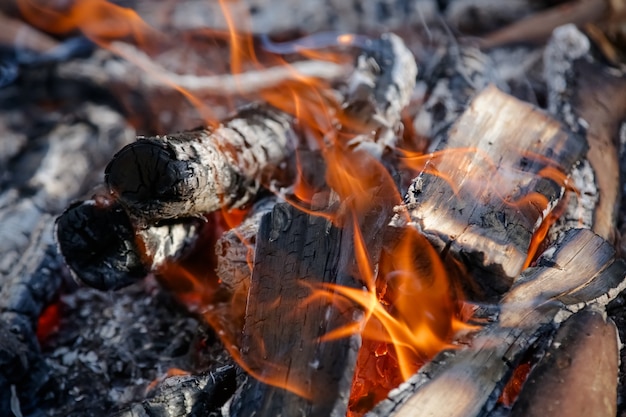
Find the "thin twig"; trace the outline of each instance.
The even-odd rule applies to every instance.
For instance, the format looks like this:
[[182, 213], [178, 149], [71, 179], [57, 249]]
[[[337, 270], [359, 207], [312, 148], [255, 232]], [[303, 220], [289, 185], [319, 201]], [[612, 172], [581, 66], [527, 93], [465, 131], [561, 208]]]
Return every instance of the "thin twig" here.
[[343, 78], [353, 69], [348, 65], [341, 65], [326, 61], [313, 60], [297, 62], [286, 65], [276, 66], [261, 70], [255, 70], [236, 75], [229, 74], [208, 76], [201, 76], [189, 74], [183, 75], [171, 72], [161, 66], [142, 51], [130, 44], [121, 42], [114, 42], [110, 45], [112, 51], [140, 68], [150, 75], [151, 84], [156, 87], [169, 86], [182, 88], [196, 94], [213, 95], [223, 95], [248, 94], [276, 86], [286, 81], [298, 79], [305, 77], [323, 79], [331, 81]]

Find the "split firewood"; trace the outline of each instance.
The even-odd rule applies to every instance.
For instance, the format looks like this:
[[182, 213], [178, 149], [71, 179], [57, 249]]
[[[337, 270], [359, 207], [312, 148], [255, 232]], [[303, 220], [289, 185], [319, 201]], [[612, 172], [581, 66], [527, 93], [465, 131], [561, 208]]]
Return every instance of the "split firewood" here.
[[219, 413], [220, 408], [230, 397], [236, 388], [235, 369], [234, 365], [227, 365], [199, 375], [172, 376], [166, 379], [156, 388], [152, 391], [144, 401], [112, 414], [111, 417], [175, 417], [191, 415], [211, 415], [211, 413]]
[[534, 367], [528, 376], [522, 391], [511, 412], [511, 417], [538, 417], [557, 413], [574, 417], [583, 417], [591, 415], [602, 417], [611, 417], [617, 414], [618, 348], [618, 335], [614, 324], [599, 311], [585, 310], [570, 317], [557, 331], [550, 347], [544, 356]]
[[259, 416], [292, 415], [322, 416], [327, 415], [345, 415], [351, 379], [359, 343], [356, 337], [323, 342], [319, 338], [333, 328], [351, 323], [356, 313], [354, 309], [341, 310], [331, 307], [332, 301], [307, 301], [316, 285], [326, 282], [355, 286], [354, 278], [341, 268], [343, 244], [352, 246], [346, 232], [331, 225], [328, 220], [303, 213], [284, 203], [276, 206], [272, 214], [264, 217], [257, 241], [254, 266], [249, 297], [255, 301], [247, 306], [240, 360], [252, 375], [234, 398], [230, 407], [230, 415], [234, 417], [254, 414]]
[[[53, 235], [54, 217], [74, 198], [93, 185], [90, 169], [102, 165], [115, 148], [127, 143], [131, 133], [120, 116], [106, 107], [89, 104], [73, 118], [71, 124], [59, 124], [54, 130], [28, 138], [18, 157], [9, 159], [7, 174], [0, 190], [0, 295], [0, 326], [4, 335], [1, 339], [0, 348], [2, 352], [0, 408], [5, 410], [23, 407], [23, 413], [32, 412], [37, 405], [37, 393], [48, 380], [47, 369], [40, 355], [35, 333], [38, 318], [45, 306], [57, 295], [65, 275], [63, 263], [58, 254]], [[73, 164], [66, 164], [67, 155], [72, 155]], [[16, 406], [9, 408], [10, 403]]]
[[440, 250], [448, 252], [471, 268], [482, 272], [476, 274], [479, 286], [488, 294], [503, 293], [526, 265], [533, 236], [564, 193], [567, 173], [586, 151], [586, 143], [581, 138], [571, 134], [556, 121], [532, 106], [505, 94], [492, 86], [481, 92], [448, 132], [445, 142], [440, 143], [435, 152], [418, 161], [418, 167], [422, 172], [414, 181], [405, 198], [405, 207], [415, 225]]
[[402, 417], [412, 415], [451, 416], [486, 416], [492, 410], [506, 380], [529, 347], [537, 340], [548, 340], [555, 322], [563, 319], [582, 306], [597, 303], [601, 307], [609, 298], [602, 295], [623, 291], [626, 274], [626, 263], [618, 258], [611, 244], [587, 229], [572, 229], [556, 244], [544, 252], [535, 266], [527, 269], [523, 272], [511, 291], [502, 301], [499, 321], [489, 325], [465, 341], [470, 345], [441, 353], [374, 409], [368, 416], [384, 416]]

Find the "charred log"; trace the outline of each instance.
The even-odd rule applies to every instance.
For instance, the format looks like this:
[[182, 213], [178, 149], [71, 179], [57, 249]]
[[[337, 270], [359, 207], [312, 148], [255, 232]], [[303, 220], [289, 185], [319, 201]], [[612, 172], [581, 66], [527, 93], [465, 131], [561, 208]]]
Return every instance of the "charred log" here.
[[74, 203], [58, 218], [56, 235], [60, 250], [74, 277], [90, 286], [102, 290], [110, 290], [124, 287], [144, 278], [148, 272], [156, 269], [167, 261], [180, 258], [193, 244], [203, 223], [201, 219], [179, 219], [176, 223], [155, 225], [136, 231], [127, 214], [118, 203], [104, 203], [97, 198], [83, 202]]
[[614, 241], [618, 212], [618, 204], [620, 200], [619, 135], [620, 126], [626, 116], [626, 76], [618, 71], [613, 70], [593, 56], [590, 39], [572, 25], [557, 28], [546, 48], [544, 60], [548, 90], [548, 110], [566, 124], [573, 131], [584, 135], [589, 145], [586, 161], [574, 170], [573, 175], [574, 185], [580, 192], [572, 193], [570, 205], [579, 205], [583, 210], [578, 210], [574, 217], [565, 217], [559, 222], [566, 228], [583, 218], [585, 224], [606, 239]]
[[269, 183], [270, 178], [276, 179], [292, 154], [297, 136], [293, 129], [291, 117], [270, 107], [252, 106], [241, 110], [238, 115], [214, 130], [204, 129], [156, 138], [142, 138], [118, 152], [105, 170], [105, 180], [131, 217], [144, 224], [154, 224], [157, 220], [196, 216], [225, 207], [239, 207], [249, 202], [258, 191], [262, 183]]
[[[317, 285], [326, 282], [355, 286], [354, 277], [341, 272], [339, 267], [340, 243], [345, 232], [329, 224], [326, 219], [305, 214], [286, 204], [278, 204], [271, 215], [264, 216], [257, 240], [254, 270], [250, 290], [254, 303], [248, 305], [245, 322], [242, 346], [242, 361], [258, 375], [267, 375], [275, 367], [284, 367], [274, 375], [274, 382], [285, 388], [273, 387], [250, 376], [233, 402], [230, 410], [231, 416], [245, 416], [255, 413], [260, 416], [273, 416], [278, 414], [319, 416], [345, 414], [353, 367], [359, 343], [357, 338], [346, 338], [334, 341], [320, 342], [320, 338], [331, 329], [352, 322], [356, 313], [352, 307], [345, 310], [330, 308], [331, 302], [304, 302]], [[301, 320], [293, 320], [296, 311], [302, 313]], [[298, 395], [285, 389], [295, 390]]]

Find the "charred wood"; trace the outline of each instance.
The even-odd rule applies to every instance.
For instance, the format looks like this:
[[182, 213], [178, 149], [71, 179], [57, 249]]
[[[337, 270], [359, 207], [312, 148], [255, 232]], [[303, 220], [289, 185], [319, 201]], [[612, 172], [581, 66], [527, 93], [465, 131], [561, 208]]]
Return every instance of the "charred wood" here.
[[[172, 91], [176, 88], [182, 88], [198, 97], [249, 95], [260, 92], [265, 89], [274, 88], [285, 82], [301, 76], [310, 77], [331, 81], [335, 81], [345, 77], [350, 67], [330, 62], [310, 60], [290, 63], [289, 66], [276, 66], [261, 70], [251, 70], [239, 75], [223, 74], [209, 75], [179, 74], [163, 67], [158, 61], [131, 44], [114, 41], [111, 46], [113, 53], [99, 51], [100, 56], [98, 60], [89, 60], [68, 62], [58, 68], [57, 73], [60, 79], [82, 80], [104, 87], [124, 84], [137, 90], [143, 95]], [[102, 71], [103, 62], [108, 67], [115, 68], [115, 71]], [[115, 54], [125, 58], [124, 60], [115, 59]]]
[[72, 204], [57, 220], [56, 238], [61, 252], [74, 277], [92, 287], [102, 290], [117, 289], [131, 284], [145, 277], [148, 272], [156, 269], [167, 261], [180, 258], [194, 243], [203, 222], [199, 219], [180, 219], [175, 223], [160, 224], [136, 231], [127, 214], [119, 204], [111, 202], [105, 203], [106, 196]]
[[268, 197], [258, 201], [252, 206], [251, 211], [239, 225], [225, 232], [216, 242], [215, 251], [217, 258], [216, 273], [228, 292], [247, 296], [249, 289], [257, 237], [262, 218], [267, 214], [271, 212], [278, 200], [274, 197]]
[[142, 224], [153, 224], [160, 220], [196, 216], [225, 207], [239, 207], [249, 202], [256, 194], [263, 183], [268, 184], [271, 179], [278, 179], [293, 151], [297, 137], [292, 125], [292, 117], [266, 106], [252, 106], [243, 109], [234, 117], [215, 129], [204, 129], [160, 137], [142, 138], [124, 148], [116, 154], [105, 170], [105, 180], [116, 197], [134, 220]]
[[[340, 243], [346, 241], [345, 232], [329, 224], [326, 219], [305, 214], [286, 204], [278, 204], [271, 215], [264, 216], [257, 240], [254, 269], [249, 296], [255, 302], [247, 306], [241, 357], [243, 362], [258, 375], [270, 376], [271, 368], [279, 368], [273, 376], [275, 383], [286, 388], [278, 388], [249, 377], [233, 400], [230, 409], [231, 416], [247, 416], [255, 413], [260, 416], [273, 416], [278, 414], [320, 416], [345, 414], [353, 368], [359, 343], [356, 337], [324, 342], [318, 340], [331, 329], [352, 322], [356, 313], [354, 308], [341, 309], [331, 308], [331, 302], [306, 302], [313, 288], [324, 282], [355, 286], [354, 277], [339, 270]], [[300, 321], [293, 318], [296, 311], [302, 314]], [[284, 389], [298, 390], [300, 396]]]
[[548, 90], [548, 110], [569, 126], [571, 130], [585, 136], [589, 146], [586, 158], [572, 173], [574, 185], [580, 192], [571, 194], [571, 206], [577, 205], [583, 208], [573, 212], [574, 216], [566, 217], [559, 221], [565, 227], [583, 219], [584, 223], [606, 239], [615, 241], [615, 230], [621, 191], [620, 187], [619, 150], [620, 145], [619, 132], [621, 124], [626, 117], [626, 75], [605, 65], [591, 53], [592, 45], [588, 37], [571, 25], [557, 28], [546, 48], [544, 60]]
[[213, 416], [221, 416], [220, 409], [233, 393], [236, 385], [235, 370], [234, 365], [227, 365], [205, 373], [197, 375], [176, 376], [165, 379], [157, 388], [153, 389], [146, 400], [111, 415], [111, 417], [173, 417], [186, 416], [190, 417]]
[[[564, 179], [571, 168], [584, 154], [587, 145], [580, 138], [571, 134], [551, 117], [530, 105], [501, 92], [493, 86], [482, 91], [449, 131], [446, 138], [423, 166], [422, 172], [414, 181], [405, 198], [405, 205], [413, 222], [440, 250], [444, 250], [468, 265], [481, 271], [479, 284], [486, 293], [503, 293], [526, 264], [533, 235], [562, 196], [565, 189]], [[562, 174], [552, 175], [542, 175], [542, 171], [552, 170]], [[531, 196], [531, 201], [523, 202], [523, 196]]]
[[343, 110], [347, 116], [356, 121], [362, 130], [382, 129], [376, 135], [375, 142], [384, 147], [390, 147], [395, 145], [400, 127], [402, 110], [407, 106], [414, 89], [418, 70], [414, 57], [401, 38], [391, 33], [385, 33], [379, 38], [367, 41], [363, 47], [363, 52], [358, 56], [356, 67], [347, 82], [347, 91], [344, 98]]
[[451, 40], [449, 45], [438, 52], [420, 74], [418, 85], [425, 89], [425, 101], [413, 120], [413, 127], [416, 133], [431, 140], [430, 148], [434, 149], [443, 138], [450, 127], [465, 110], [472, 99], [481, 91], [489, 85], [494, 84], [505, 91], [506, 87], [495, 72], [493, 63], [489, 57], [474, 46], [458, 44]]

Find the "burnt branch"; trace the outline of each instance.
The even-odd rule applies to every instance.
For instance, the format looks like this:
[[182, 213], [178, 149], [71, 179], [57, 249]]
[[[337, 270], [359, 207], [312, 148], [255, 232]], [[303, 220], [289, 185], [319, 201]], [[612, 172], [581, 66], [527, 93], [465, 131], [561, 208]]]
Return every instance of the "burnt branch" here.
[[180, 258], [186, 250], [192, 246], [203, 223], [201, 219], [180, 219], [175, 223], [167, 223], [152, 226], [136, 231], [128, 215], [119, 204], [100, 202], [97, 199], [74, 203], [57, 219], [56, 235], [60, 250], [66, 263], [75, 277], [87, 285], [104, 291], [122, 288], [143, 278], [148, 272], [156, 269], [167, 261]]
[[122, 205], [137, 222], [144, 224], [153, 224], [160, 220], [196, 216], [225, 207], [240, 207], [248, 203], [255, 196], [262, 184], [279, 177], [286, 160], [291, 157], [297, 136], [293, 129], [291, 117], [267, 106], [251, 106], [243, 109], [233, 118], [214, 129], [202, 129], [160, 137], [140, 138], [117, 153], [105, 170], [105, 180]]
[[[175, 87], [179, 87], [200, 96], [212, 95], [217, 96], [233, 96], [257, 93], [264, 90], [278, 87], [287, 81], [302, 77], [308, 77], [332, 81], [336, 81], [345, 77], [350, 71], [349, 66], [342, 65], [331, 62], [310, 60], [290, 63], [261, 70], [252, 70], [236, 75], [226, 74], [207, 76], [200, 76], [189, 74], [180, 74], [169, 71], [161, 66], [142, 51], [130, 44], [119, 42], [113, 42], [111, 47], [114, 52], [127, 59], [126, 65], [139, 67], [151, 76], [143, 79], [141, 87], [147, 89], [171, 89]], [[101, 79], [103, 75], [111, 77], [120, 77], [107, 80], [111, 83], [123, 81], [128, 71], [121, 71], [103, 74], [98, 66], [86, 62], [72, 67], [66, 66], [65, 71], [72, 76], [81, 76], [93, 79]]]
[[174, 376], [166, 379], [150, 393], [148, 397], [143, 401], [111, 415], [111, 417], [142, 417], [146, 416], [155, 417], [202, 416], [218, 415], [220, 408], [232, 395], [236, 386], [235, 369], [234, 365], [226, 365], [211, 371], [197, 375]]

